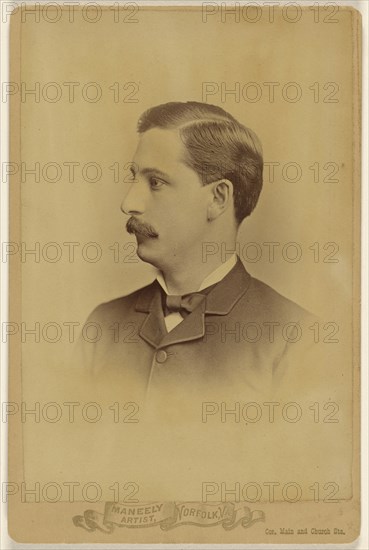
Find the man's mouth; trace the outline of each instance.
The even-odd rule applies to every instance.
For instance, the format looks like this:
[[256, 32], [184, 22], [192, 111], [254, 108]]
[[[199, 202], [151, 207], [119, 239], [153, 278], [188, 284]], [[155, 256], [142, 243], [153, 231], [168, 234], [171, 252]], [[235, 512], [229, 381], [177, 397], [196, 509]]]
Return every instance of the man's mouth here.
[[136, 218], [132, 217], [127, 221], [126, 228], [128, 233], [132, 234], [139, 235], [151, 238], [158, 238], [158, 234], [154, 228], [150, 225], [144, 222], [138, 221]]

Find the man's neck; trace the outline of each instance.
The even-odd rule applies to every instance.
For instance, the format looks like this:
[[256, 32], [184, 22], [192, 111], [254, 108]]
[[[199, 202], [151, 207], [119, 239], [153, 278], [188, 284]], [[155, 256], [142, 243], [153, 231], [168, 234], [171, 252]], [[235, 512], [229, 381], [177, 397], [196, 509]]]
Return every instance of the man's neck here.
[[223, 264], [220, 257], [217, 255], [219, 257], [208, 258], [208, 261], [196, 266], [190, 264], [182, 269], [162, 270], [162, 274], [169, 294], [174, 295], [182, 295], [198, 291], [205, 278], [207, 278], [209, 275]]

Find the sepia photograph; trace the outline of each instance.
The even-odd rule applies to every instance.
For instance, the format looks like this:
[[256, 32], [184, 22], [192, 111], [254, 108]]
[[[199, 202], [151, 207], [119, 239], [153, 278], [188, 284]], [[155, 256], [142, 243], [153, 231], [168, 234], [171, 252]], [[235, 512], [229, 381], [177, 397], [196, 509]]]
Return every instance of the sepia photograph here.
[[[169, 103], [153, 107], [144, 113], [138, 123], [139, 143], [130, 166], [132, 181], [122, 201], [121, 210], [128, 219], [125, 230], [136, 237], [138, 259], [155, 267], [158, 273], [155, 281], [134, 293], [99, 306], [90, 316], [81, 336], [82, 356], [93, 375], [106, 375], [110, 369], [125, 377], [125, 369], [134, 374], [142, 389], [149, 396], [152, 388], [168, 391], [203, 391], [212, 386], [227, 390], [233, 395], [258, 390], [266, 395], [284, 378], [290, 348], [302, 337], [301, 323], [306, 328], [315, 321], [308, 312], [249, 274], [237, 253], [237, 232], [243, 220], [252, 214], [262, 189], [263, 173], [263, 155], [260, 141], [253, 131], [241, 124], [221, 107], [192, 101]], [[133, 327], [139, 338], [118, 338], [125, 325]], [[100, 338], [88, 337], [90, 329], [97, 330]], [[299, 245], [289, 245], [291, 258]]]
[[8, 349], [8, 395], [2, 403], [2, 421], [8, 432], [7, 474], [2, 486], [9, 538], [19, 544], [121, 544], [174, 545], [284, 545], [361, 543], [360, 438], [361, 249], [362, 137], [362, 11], [360, 2], [193, 2], [188, 4], [131, 2], [56, 2], [3, 2], [2, 17], [9, 27], [9, 76], [2, 84], [2, 101], [9, 109], [9, 158], [2, 162], [2, 182], [9, 194], [9, 232], [2, 241], [2, 262], [9, 271], [9, 310], [2, 327], [2, 341]]

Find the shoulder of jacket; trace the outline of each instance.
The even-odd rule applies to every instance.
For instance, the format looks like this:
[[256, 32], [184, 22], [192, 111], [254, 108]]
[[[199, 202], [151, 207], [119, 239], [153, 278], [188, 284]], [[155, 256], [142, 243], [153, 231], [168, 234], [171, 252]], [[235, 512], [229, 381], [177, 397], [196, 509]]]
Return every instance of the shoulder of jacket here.
[[284, 296], [267, 284], [251, 276], [250, 284], [247, 295], [248, 300], [252, 301], [257, 306], [267, 312], [278, 314], [278, 316], [299, 319], [315, 318], [314, 314], [308, 311], [290, 299]]

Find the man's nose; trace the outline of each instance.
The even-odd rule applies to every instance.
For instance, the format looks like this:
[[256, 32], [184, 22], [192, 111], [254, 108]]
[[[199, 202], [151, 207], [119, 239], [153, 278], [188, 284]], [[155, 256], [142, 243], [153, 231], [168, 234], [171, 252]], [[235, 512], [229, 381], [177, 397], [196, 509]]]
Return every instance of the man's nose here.
[[146, 195], [146, 191], [145, 184], [136, 180], [132, 184], [124, 198], [121, 205], [121, 211], [127, 215], [140, 214], [144, 212], [145, 208]]

